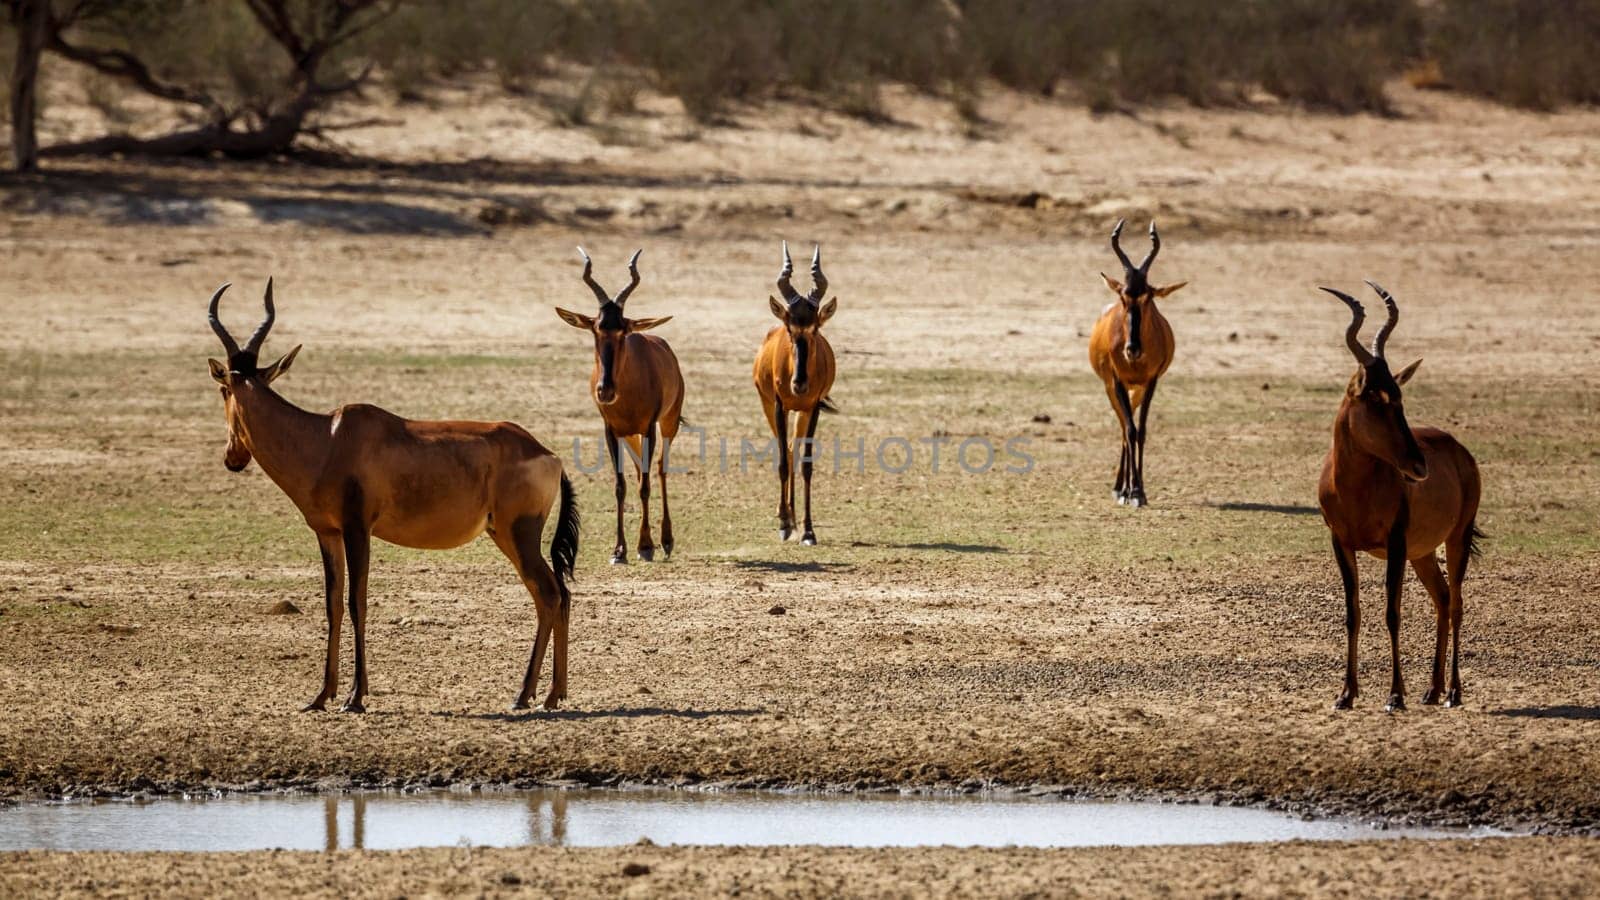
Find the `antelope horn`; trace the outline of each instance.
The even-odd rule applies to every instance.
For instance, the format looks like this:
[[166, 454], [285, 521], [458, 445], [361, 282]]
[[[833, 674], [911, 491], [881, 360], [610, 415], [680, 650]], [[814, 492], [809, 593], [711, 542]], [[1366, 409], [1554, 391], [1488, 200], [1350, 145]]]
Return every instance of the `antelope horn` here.
[[1386, 344], [1388, 339], [1398, 323], [1399, 315], [1397, 304], [1391, 295], [1384, 288], [1370, 280], [1365, 281], [1383, 300], [1387, 308], [1388, 314], [1386, 322], [1380, 329], [1374, 339], [1371, 352], [1378, 358], [1385, 358]]
[[640, 247], [630, 259], [628, 266], [631, 278], [631, 283], [617, 295], [614, 301], [620, 306], [624, 305], [627, 299], [640, 282], [640, 278], [637, 268], [637, 261], [642, 251]]
[[1365, 366], [1373, 361], [1373, 355], [1362, 346], [1359, 340], [1359, 333], [1365, 318], [1364, 309], [1360, 303], [1351, 296], [1347, 294], [1329, 287], [1320, 287], [1320, 289], [1340, 299], [1352, 310], [1352, 320], [1346, 332], [1347, 345], [1358, 362]]
[[610, 298], [592, 277], [592, 261], [580, 245], [577, 249], [584, 261], [582, 276], [583, 281], [592, 291], [601, 305], [610, 302]]
[[1113, 250], [1121, 262], [1126, 272], [1130, 272], [1135, 270], [1130, 260], [1120, 246], [1120, 236], [1125, 223], [1125, 219], [1120, 219], [1114, 228], [1111, 235], [1111, 245]]
[[218, 311], [220, 298], [231, 285], [231, 283], [223, 283], [214, 293], [209, 302], [209, 324], [220, 340], [229, 356], [234, 356], [240, 352], [239, 346], [219, 320]]
[[1149, 235], [1151, 243], [1151, 248], [1139, 267], [1140, 272], [1147, 275], [1150, 267], [1157, 255], [1161, 247], [1161, 244], [1154, 220], [1152, 218], [1149, 228]]
[[270, 276], [264, 295], [265, 318], [250, 337], [244, 348], [244, 352], [253, 353], [258, 353], [275, 320], [275, 310], [273, 292], [273, 281]]
[[815, 245], [813, 260], [811, 267], [811, 272], [814, 285], [811, 295], [812, 301], [820, 303], [826, 293], [828, 282], [821, 268], [820, 255], [820, 244]]
[[783, 241], [783, 255], [784, 263], [777, 280], [776, 284], [785, 301], [792, 302], [800, 296], [793, 288], [790, 280], [793, 272], [793, 264], [788, 250], [786, 241]]

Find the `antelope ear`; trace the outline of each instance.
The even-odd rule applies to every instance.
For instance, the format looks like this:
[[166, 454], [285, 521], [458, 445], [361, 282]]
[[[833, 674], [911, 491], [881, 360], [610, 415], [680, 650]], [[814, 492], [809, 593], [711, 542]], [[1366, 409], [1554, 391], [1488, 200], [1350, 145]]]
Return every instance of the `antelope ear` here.
[[586, 316], [575, 312], [557, 307], [555, 310], [560, 318], [573, 327], [585, 330], [591, 330], [594, 322], [593, 317]]
[[277, 378], [288, 371], [298, 353], [304, 345], [296, 345], [291, 351], [262, 371], [260, 376], [265, 383], [270, 384]]
[[1102, 280], [1111, 292], [1120, 296], [1124, 287], [1123, 283], [1107, 276], [1103, 273], [1099, 273]]
[[640, 332], [649, 330], [664, 324], [672, 319], [672, 315], [663, 317], [628, 320], [628, 330], [635, 332]]
[[1403, 386], [1412, 378], [1422, 363], [1422, 359], [1419, 358], [1405, 368], [1395, 376], [1396, 383]]
[[775, 297], [769, 295], [769, 308], [774, 316], [787, 324], [787, 307]]
[[1153, 295], [1159, 298], [1163, 298], [1178, 291], [1188, 283], [1185, 281], [1161, 287], [1153, 288]]
[[1358, 397], [1364, 392], [1365, 386], [1365, 376], [1366, 370], [1364, 366], [1360, 366], [1352, 377], [1347, 387], [1347, 394], [1351, 397]]
[[226, 384], [227, 380], [227, 369], [225, 364], [218, 360], [211, 358], [207, 360], [211, 377], [220, 384]]
[[836, 311], [837, 307], [837, 297], [829, 299], [821, 308], [818, 315], [818, 326], [826, 323]]

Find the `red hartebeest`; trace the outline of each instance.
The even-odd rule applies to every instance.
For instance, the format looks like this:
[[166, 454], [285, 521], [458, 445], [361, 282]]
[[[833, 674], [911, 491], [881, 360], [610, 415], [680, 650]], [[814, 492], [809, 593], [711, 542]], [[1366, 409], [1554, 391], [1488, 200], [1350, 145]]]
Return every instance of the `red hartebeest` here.
[[674, 544], [667, 490], [668, 453], [680, 427], [684, 384], [676, 356], [666, 342], [658, 336], [640, 333], [668, 322], [672, 317], [630, 319], [623, 316], [625, 303], [640, 281], [637, 265], [640, 250], [629, 260], [630, 283], [612, 299], [593, 278], [591, 258], [580, 247], [584, 265], [582, 277], [599, 302], [599, 316], [591, 317], [557, 307], [555, 312], [571, 326], [593, 333], [596, 357], [590, 380], [591, 394], [604, 422], [606, 446], [615, 472], [616, 540], [612, 564], [628, 562], [623, 520], [626, 489], [619, 441], [627, 441], [638, 474], [641, 518], [637, 550], [641, 560], [652, 561], [654, 549], [649, 523], [650, 466], [659, 436], [661, 453], [658, 470], [662, 497], [661, 547], [670, 558]]
[[[794, 465], [798, 465], [805, 483], [805, 514], [802, 544], [816, 545], [811, 512], [811, 486], [815, 453], [814, 443], [819, 413], [836, 411], [829, 396], [836, 372], [834, 353], [820, 329], [837, 310], [837, 297], [822, 303], [828, 284], [820, 264], [820, 244], [815, 249], [811, 270], [814, 290], [803, 296], [792, 287], [793, 262], [784, 241], [783, 266], [776, 283], [783, 300], [769, 296], [769, 309], [782, 323], [768, 333], [756, 357], [752, 376], [771, 430], [778, 445], [780, 539], [787, 540], [794, 532]], [[794, 447], [790, 446], [789, 413], [798, 413], [794, 433]]]
[[[1386, 561], [1386, 622], [1391, 644], [1392, 678], [1388, 710], [1405, 709], [1399, 650], [1400, 598], [1405, 565], [1409, 562], [1432, 598], [1436, 614], [1436, 641], [1431, 682], [1424, 704], [1461, 705], [1459, 666], [1462, 583], [1481, 534], [1474, 525], [1480, 498], [1480, 476], [1473, 456], [1449, 434], [1434, 428], [1410, 428], [1404, 413], [1400, 388], [1414, 376], [1421, 359], [1392, 375], [1384, 351], [1400, 315], [1395, 301], [1381, 286], [1367, 281], [1387, 306], [1388, 317], [1368, 352], [1358, 341], [1365, 310], [1352, 296], [1330, 288], [1321, 288], [1346, 303], [1353, 314], [1345, 339], [1359, 366], [1349, 383], [1335, 419], [1332, 444], [1319, 480], [1319, 501], [1332, 541], [1346, 599], [1347, 658], [1344, 688], [1334, 708], [1349, 709], [1357, 695], [1357, 646], [1360, 616], [1355, 554], [1363, 551]], [[1435, 552], [1440, 543], [1445, 545], [1448, 581], [1440, 569]], [[1444, 659], [1447, 643], [1451, 648], [1449, 688], [1445, 690]]]
[[[330, 414], [309, 413], [284, 399], [270, 385], [290, 368], [300, 346], [264, 368], [257, 355], [275, 319], [271, 279], [265, 292], [265, 319], [241, 349], [218, 319], [218, 303], [228, 284], [221, 285], [209, 302], [209, 322], [227, 352], [227, 361], [207, 360], [224, 402], [228, 433], [224, 462], [229, 471], [240, 472], [253, 460], [294, 503], [318, 538], [324, 567], [327, 645], [321, 692], [304, 709], [321, 710], [336, 695], [346, 568], [349, 574], [349, 606], [354, 642], [354, 679], [343, 710], [362, 713], [368, 688], [366, 656], [367, 590], [371, 538], [413, 548], [442, 549], [463, 545], [486, 530], [512, 563], [535, 602], [537, 631], [516, 708], [528, 707], [552, 632], [554, 636], [553, 683], [543, 706], [552, 710], [567, 693], [567, 654], [571, 579], [578, 547], [579, 521], [573, 490], [559, 459], [519, 426], [508, 422], [412, 421], [367, 404], [345, 405]], [[541, 558], [542, 534], [558, 497], [560, 505], [548, 564]]]
[[1111, 246], [1125, 270], [1122, 282], [1100, 274], [1105, 284], [1118, 298], [1104, 309], [1090, 335], [1089, 356], [1092, 368], [1099, 375], [1121, 426], [1122, 448], [1113, 496], [1118, 504], [1145, 505], [1144, 458], [1149, 408], [1159, 381], [1171, 363], [1175, 347], [1173, 331], [1156, 306], [1155, 298], [1168, 296], [1186, 285], [1186, 281], [1159, 287], [1148, 282], [1148, 272], [1162, 245], [1153, 220], [1149, 229], [1151, 248], [1141, 264], [1135, 268], [1120, 246], [1120, 235], [1125, 221], [1119, 221], [1111, 234]]

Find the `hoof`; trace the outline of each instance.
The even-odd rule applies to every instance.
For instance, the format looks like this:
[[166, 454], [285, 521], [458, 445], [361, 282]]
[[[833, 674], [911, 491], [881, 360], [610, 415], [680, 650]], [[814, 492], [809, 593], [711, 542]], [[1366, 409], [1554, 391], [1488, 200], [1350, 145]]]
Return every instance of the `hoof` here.
[[673, 551], [673, 543], [669, 540], [661, 544], [661, 548], [664, 552], [665, 556], [669, 559], [671, 558]]
[[320, 697], [301, 708], [300, 712], [326, 712], [325, 699]]
[[528, 710], [530, 706], [529, 702], [525, 699], [518, 699], [511, 708], [514, 711], [521, 711]]
[[611, 565], [626, 565], [628, 562], [628, 558], [625, 551], [617, 551], [611, 559]]
[[1403, 696], [1398, 694], [1392, 694], [1389, 699], [1385, 707], [1385, 711], [1390, 713], [1403, 712], [1407, 709]]
[[815, 546], [817, 543], [816, 535], [812, 532], [808, 531], [802, 536], [801, 544], [805, 546]]
[[1349, 694], [1343, 694], [1338, 698], [1333, 706], [1333, 710], [1349, 710], [1353, 708], [1354, 695]]
[[1445, 708], [1457, 708], [1463, 705], [1461, 693], [1460, 689], [1455, 689], [1448, 692], [1444, 704]]
[[1422, 704], [1426, 706], [1439, 705], [1443, 693], [1442, 689], [1437, 688], [1432, 688], [1426, 692], [1422, 700]]
[[1113, 498], [1118, 505], [1126, 505], [1128, 501], [1127, 495], [1119, 492], [1113, 492]]
[[780, 541], [787, 541], [792, 536], [793, 532], [792, 527], [786, 527], [780, 527], [778, 532]]
[[352, 713], [363, 713], [366, 711], [364, 706], [360, 700], [352, 699], [345, 702], [341, 708], [341, 712]]
[[637, 555], [641, 561], [649, 562], [653, 561], [654, 555], [654, 548], [646, 546], [638, 548]]
[[1147, 506], [1147, 501], [1146, 496], [1141, 492], [1135, 492], [1129, 496], [1127, 504], [1137, 508]]
[[559, 706], [559, 697], [553, 694], [548, 696], [547, 696], [542, 705], [543, 709], [548, 710], [556, 710]]

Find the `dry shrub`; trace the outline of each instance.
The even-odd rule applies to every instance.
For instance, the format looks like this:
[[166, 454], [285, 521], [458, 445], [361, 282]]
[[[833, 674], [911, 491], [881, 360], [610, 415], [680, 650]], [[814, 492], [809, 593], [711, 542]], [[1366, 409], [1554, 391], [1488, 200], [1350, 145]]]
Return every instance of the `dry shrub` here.
[[1566, 104], [1600, 104], [1600, 0], [1443, 0], [1433, 13], [1428, 44], [1446, 80], [1458, 89], [1514, 105], [1547, 110]]

